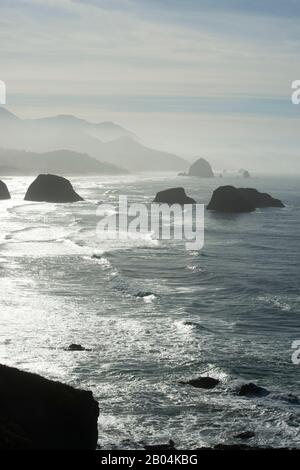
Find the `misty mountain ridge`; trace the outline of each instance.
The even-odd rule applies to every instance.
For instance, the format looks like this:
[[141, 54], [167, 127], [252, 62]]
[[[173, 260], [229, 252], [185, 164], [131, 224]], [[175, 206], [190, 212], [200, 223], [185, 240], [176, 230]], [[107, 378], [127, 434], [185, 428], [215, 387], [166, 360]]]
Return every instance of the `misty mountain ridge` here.
[[105, 142], [111, 140], [116, 139], [123, 136], [129, 136], [127, 137], [137, 138], [133, 133], [121, 126], [110, 121], [106, 121], [99, 123], [92, 123], [84, 119], [79, 118], [73, 115], [65, 114], [59, 114], [61, 115], [47, 117], [38, 119], [25, 120], [36, 126], [45, 126], [43, 127], [51, 126], [55, 128], [60, 129], [62, 125], [67, 129], [71, 129], [72, 130], [76, 129], [83, 130], [95, 137]]
[[129, 172], [106, 162], [100, 162], [88, 155], [68, 150], [61, 150], [43, 153], [37, 153], [18, 150], [0, 148], [0, 176], [17, 175], [34, 175], [37, 173], [49, 173], [54, 172], [62, 175], [69, 174], [107, 174], [111, 175], [118, 174], [125, 174]]
[[112, 122], [92, 123], [72, 115], [61, 115], [36, 119], [22, 119], [0, 106], [0, 147], [23, 150], [38, 153], [59, 151], [66, 149], [79, 153], [86, 154], [99, 161], [108, 163], [125, 169], [131, 172], [141, 171], [178, 171], [186, 169], [188, 163], [182, 158], [170, 153], [153, 149], [142, 145], [134, 134], [121, 126]]

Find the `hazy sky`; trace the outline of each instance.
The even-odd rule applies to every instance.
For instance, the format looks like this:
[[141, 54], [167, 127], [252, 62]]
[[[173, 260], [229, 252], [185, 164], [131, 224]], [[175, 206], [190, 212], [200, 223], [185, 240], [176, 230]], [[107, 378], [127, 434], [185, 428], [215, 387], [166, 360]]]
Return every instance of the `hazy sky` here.
[[140, 136], [145, 143], [189, 157], [196, 155], [206, 156], [221, 167], [232, 164], [256, 169], [259, 165], [274, 164], [280, 170], [289, 162], [300, 169], [299, 128], [300, 106], [291, 105], [291, 82], [300, 78], [299, 56], [300, 52], [300, 0], [56, 0], [0, 0], [0, 52], [1, 56], [0, 79], [7, 81], [7, 108], [24, 117], [32, 117], [62, 113], [71, 113], [94, 121], [113, 120], [129, 128]]

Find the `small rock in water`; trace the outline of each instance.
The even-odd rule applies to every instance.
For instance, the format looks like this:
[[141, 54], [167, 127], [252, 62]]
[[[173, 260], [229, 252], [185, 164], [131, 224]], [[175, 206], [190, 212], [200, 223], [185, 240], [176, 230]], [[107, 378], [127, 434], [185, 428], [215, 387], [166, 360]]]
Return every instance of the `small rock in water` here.
[[173, 440], [169, 440], [169, 443], [167, 444], [148, 445], [145, 445], [144, 448], [145, 450], [156, 451], [172, 450], [176, 450], [175, 447], [175, 443]]
[[235, 438], [245, 440], [255, 437], [255, 432], [251, 431], [246, 431], [239, 433], [233, 436]]
[[293, 404], [294, 405], [300, 405], [300, 401], [299, 397], [291, 393], [286, 394], [288, 395], [273, 395], [273, 397], [272, 398]]
[[299, 397], [296, 396], [292, 394], [288, 394], [287, 397], [287, 401], [288, 401], [293, 404], [298, 405], [300, 404], [300, 400]]
[[148, 291], [138, 291], [135, 296], [140, 298], [145, 297], [151, 296], [154, 295], [152, 292]]
[[216, 387], [219, 383], [220, 381], [217, 379], [210, 377], [199, 377], [199, 378], [188, 380], [190, 381], [184, 381], [178, 382], [185, 385], [190, 385], [197, 388], [212, 389]]
[[91, 351], [91, 350], [86, 348], [79, 344], [72, 344], [70, 345], [66, 348], [64, 349], [67, 351]]
[[270, 392], [268, 390], [253, 383], [249, 383], [241, 386], [238, 392], [239, 397], [240, 396], [251, 397], [261, 397], [269, 395]]
[[195, 204], [196, 202], [194, 199], [186, 195], [184, 188], [180, 187], [176, 188], [172, 188], [158, 192], [156, 195], [155, 199], [152, 201], [155, 203], [164, 203], [172, 205], [173, 204], [178, 204], [182, 205], [189, 204]]

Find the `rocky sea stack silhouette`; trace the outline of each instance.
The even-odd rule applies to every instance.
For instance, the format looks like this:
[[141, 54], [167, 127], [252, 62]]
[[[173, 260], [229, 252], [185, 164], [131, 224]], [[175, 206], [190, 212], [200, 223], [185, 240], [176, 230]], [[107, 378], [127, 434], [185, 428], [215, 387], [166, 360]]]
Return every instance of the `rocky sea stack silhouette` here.
[[34, 449], [95, 450], [98, 436], [97, 423], [99, 412], [98, 403], [94, 400], [92, 392], [76, 389], [64, 384], [46, 379], [38, 375], [25, 372], [0, 364], [0, 450], [21, 449]]
[[203, 158], [200, 158], [192, 164], [188, 172], [188, 176], [192, 176], [202, 178], [211, 178], [215, 177], [213, 171], [209, 162]]
[[251, 188], [239, 188], [238, 191], [248, 200], [253, 204], [255, 208], [276, 207], [282, 208], [285, 207], [283, 203], [278, 199], [273, 198], [273, 197], [266, 193], [261, 193], [255, 189]]
[[0, 200], [6, 200], [11, 198], [9, 191], [6, 185], [3, 181], [0, 180]]
[[197, 202], [192, 198], [186, 195], [184, 188], [180, 187], [177, 188], [172, 188], [158, 192], [156, 195], [155, 199], [152, 201], [155, 203], [178, 204], [182, 205], [187, 204], [193, 204]]
[[272, 197], [268, 194], [259, 192], [255, 189], [249, 188], [236, 188], [232, 186], [221, 186], [214, 191], [211, 199], [206, 209], [227, 213], [242, 213], [253, 212], [256, 208], [275, 207], [284, 207], [284, 204], [279, 200]]
[[37, 177], [29, 187], [27, 191], [24, 199], [27, 201], [46, 202], [57, 203], [68, 203], [72, 202], [83, 201], [83, 200], [74, 190], [69, 180], [60, 176], [48, 174], [42, 174]]

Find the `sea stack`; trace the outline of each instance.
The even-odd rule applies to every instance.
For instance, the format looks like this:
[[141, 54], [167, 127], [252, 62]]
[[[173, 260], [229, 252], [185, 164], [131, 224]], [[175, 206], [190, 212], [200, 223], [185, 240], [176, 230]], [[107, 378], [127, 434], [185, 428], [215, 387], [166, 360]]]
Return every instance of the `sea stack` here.
[[211, 199], [206, 209], [227, 213], [232, 213], [253, 212], [256, 208], [271, 207], [284, 207], [284, 204], [280, 200], [272, 198], [269, 194], [259, 192], [255, 189], [249, 188], [236, 188], [232, 186], [221, 186], [214, 191]]
[[24, 199], [28, 201], [44, 202], [57, 203], [68, 203], [72, 202], [83, 201], [83, 200], [74, 190], [69, 180], [60, 176], [48, 174], [40, 174], [33, 182], [29, 187], [27, 191]]
[[178, 204], [182, 205], [187, 204], [193, 204], [197, 202], [192, 198], [186, 195], [184, 188], [180, 187], [177, 188], [172, 188], [158, 192], [156, 195], [155, 199], [152, 201], [155, 203]]
[[3, 181], [0, 180], [0, 200], [6, 200], [11, 198], [9, 191], [6, 185]]
[[254, 208], [276, 207], [281, 208], [285, 207], [283, 203], [278, 199], [274, 198], [268, 194], [266, 193], [261, 193], [255, 189], [251, 188], [239, 188], [238, 191], [249, 201], [256, 207]]
[[241, 168], [238, 172], [239, 176], [240, 176], [247, 179], [251, 177], [251, 175], [249, 171], [245, 169]]
[[221, 186], [214, 191], [211, 199], [207, 207], [208, 210], [212, 210], [220, 212], [229, 213], [247, 213], [251, 212], [255, 210], [255, 206], [250, 202], [240, 193], [238, 189], [232, 186]]
[[32, 449], [41, 450], [51, 449], [56, 450], [95, 450], [98, 438], [97, 423], [99, 412], [98, 404], [94, 399], [91, 392], [77, 389], [61, 383], [52, 381], [35, 374], [24, 372], [14, 368], [0, 365], [0, 450]]
[[203, 158], [200, 158], [194, 162], [190, 167], [188, 174], [188, 176], [192, 176], [200, 178], [211, 178], [215, 177], [213, 171], [209, 162]]

